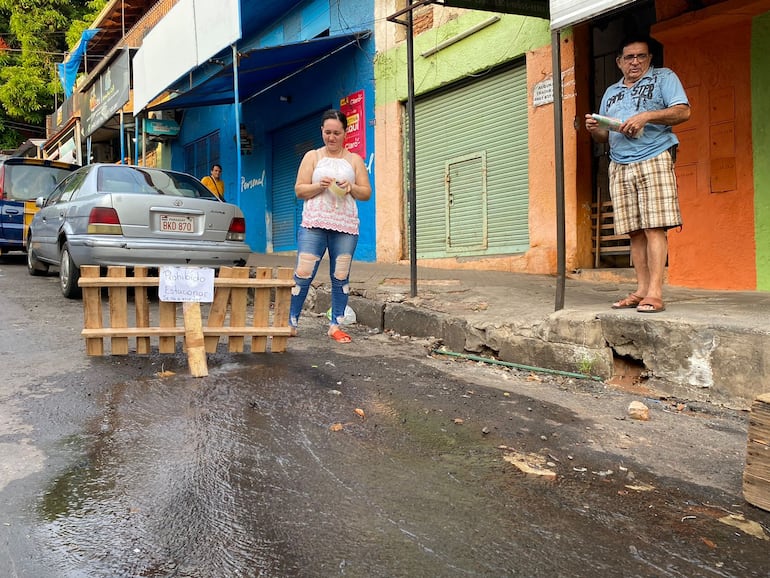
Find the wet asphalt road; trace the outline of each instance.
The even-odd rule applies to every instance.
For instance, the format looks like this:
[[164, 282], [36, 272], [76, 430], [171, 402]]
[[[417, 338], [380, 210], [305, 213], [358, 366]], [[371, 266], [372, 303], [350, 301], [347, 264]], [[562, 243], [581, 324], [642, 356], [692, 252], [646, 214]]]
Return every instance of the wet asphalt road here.
[[[87, 358], [81, 338], [82, 303], [61, 298], [55, 277], [30, 278], [20, 257], [0, 259], [0, 345], [5, 375], [0, 390], [0, 577], [147, 577], [362, 576], [403, 577], [504, 576], [742, 577], [770, 575], [767, 541], [770, 515], [743, 502], [739, 491], [747, 416], [714, 409], [683, 415], [653, 404], [653, 420], [644, 424], [626, 421], [622, 411], [633, 398], [597, 383], [459, 362], [429, 355], [433, 344], [353, 327], [354, 345], [335, 344], [324, 337], [323, 319], [303, 316], [300, 338], [291, 340], [287, 354], [209, 355], [209, 377], [189, 378], [184, 355]], [[557, 479], [524, 475], [504, 457], [540, 458]]]

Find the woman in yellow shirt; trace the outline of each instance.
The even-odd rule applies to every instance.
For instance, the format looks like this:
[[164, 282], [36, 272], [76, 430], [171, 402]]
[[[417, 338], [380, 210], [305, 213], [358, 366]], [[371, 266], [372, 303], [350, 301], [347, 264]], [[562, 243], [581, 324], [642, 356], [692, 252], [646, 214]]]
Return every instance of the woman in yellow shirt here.
[[206, 187], [220, 199], [224, 201], [224, 195], [225, 187], [224, 183], [221, 179], [222, 167], [218, 164], [213, 164], [211, 168], [211, 172], [209, 176], [205, 176], [201, 181]]

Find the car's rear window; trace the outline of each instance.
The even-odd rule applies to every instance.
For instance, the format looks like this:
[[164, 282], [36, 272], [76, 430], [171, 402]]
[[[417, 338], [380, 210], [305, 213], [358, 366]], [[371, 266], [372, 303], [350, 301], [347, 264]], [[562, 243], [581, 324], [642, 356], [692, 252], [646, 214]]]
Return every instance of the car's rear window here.
[[6, 164], [2, 167], [3, 175], [2, 181], [3, 195], [8, 200], [32, 200], [42, 196], [46, 196], [52, 191], [56, 184], [72, 172], [66, 169], [48, 166], [29, 164]]
[[167, 195], [218, 200], [216, 196], [204, 186], [195, 178], [187, 174], [148, 168], [141, 168], [116, 165], [118, 166], [103, 166], [98, 169], [97, 182], [97, 187], [100, 192], [107, 193], [162, 194]]

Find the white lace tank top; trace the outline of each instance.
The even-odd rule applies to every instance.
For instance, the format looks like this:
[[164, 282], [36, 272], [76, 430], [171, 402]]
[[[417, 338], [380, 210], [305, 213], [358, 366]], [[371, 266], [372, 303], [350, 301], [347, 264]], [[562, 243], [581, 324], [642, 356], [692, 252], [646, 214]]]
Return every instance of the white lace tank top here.
[[[354, 198], [349, 194], [341, 198], [327, 188], [313, 198], [304, 200], [301, 226], [308, 228], [322, 228], [357, 235], [359, 231], [359, 222], [357, 204]], [[333, 177], [337, 180], [346, 180], [351, 183], [355, 183], [355, 171], [349, 161], [344, 158], [333, 158], [324, 156], [318, 159], [312, 177], [312, 183], [318, 183], [324, 176]]]

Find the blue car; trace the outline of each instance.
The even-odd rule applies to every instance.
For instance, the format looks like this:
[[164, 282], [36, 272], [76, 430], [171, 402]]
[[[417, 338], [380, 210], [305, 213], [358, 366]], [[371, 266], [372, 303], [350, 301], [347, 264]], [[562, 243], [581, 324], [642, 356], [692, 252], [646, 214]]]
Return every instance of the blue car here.
[[78, 165], [54, 161], [23, 157], [0, 157], [0, 254], [12, 251], [26, 251], [26, 233], [33, 216], [37, 210], [35, 199], [41, 196], [47, 196], [59, 182], [79, 167]]

